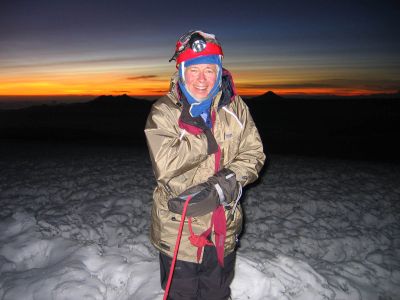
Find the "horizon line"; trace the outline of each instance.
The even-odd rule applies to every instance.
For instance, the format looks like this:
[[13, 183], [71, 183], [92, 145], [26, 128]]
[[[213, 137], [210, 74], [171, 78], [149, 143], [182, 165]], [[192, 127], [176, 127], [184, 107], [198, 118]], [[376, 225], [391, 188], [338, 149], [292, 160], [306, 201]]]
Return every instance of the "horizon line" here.
[[[254, 97], [261, 96], [268, 93], [273, 93], [278, 96], [301, 97], [340, 97], [363, 96], [386, 95], [396, 95], [400, 94], [400, 90], [398, 91], [390, 91], [360, 92], [334, 93], [319, 93], [315, 92], [311, 93], [303, 92], [276, 92], [272, 90], [267, 90], [260, 93], [238, 93], [239, 96], [244, 97]], [[148, 94], [121, 93], [117, 93], [87, 94], [8, 94], [0, 95], [0, 99], [9, 97], [10, 98], [49, 98], [53, 97], [58, 98], [65, 98], [70, 97], [74, 98], [85, 97], [83, 98], [106, 96], [120, 96], [125, 95], [136, 98], [155, 98], [164, 96], [167, 92], [166, 93]]]

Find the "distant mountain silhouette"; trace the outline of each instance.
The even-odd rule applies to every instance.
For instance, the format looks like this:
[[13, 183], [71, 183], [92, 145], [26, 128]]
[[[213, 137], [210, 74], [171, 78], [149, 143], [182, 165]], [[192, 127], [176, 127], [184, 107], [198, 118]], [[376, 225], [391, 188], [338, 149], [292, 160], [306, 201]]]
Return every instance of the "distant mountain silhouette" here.
[[[261, 95], [245, 100], [257, 125], [267, 153], [283, 153], [315, 155], [348, 156], [359, 158], [397, 158], [400, 151], [397, 141], [400, 127], [400, 97], [394, 98], [381, 97], [373, 98], [337, 98], [325, 100], [312, 98], [306, 99], [286, 98], [269, 91]], [[119, 141], [145, 144], [144, 127], [153, 102], [146, 100], [133, 98], [127, 95], [113, 96], [102, 95], [88, 102], [51, 105], [40, 105], [14, 110], [0, 110], [0, 139], [11, 139], [63, 141], [93, 141], [112, 142]]]
[[[400, 99], [400, 91], [395, 92], [397, 93], [377, 93], [364, 96], [364, 97], [368, 98], [372, 98], [389, 99]], [[359, 96], [357, 97], [361, 97], [363, 96]]]
[[258, 128], [266, 150], [270, 153], [291, 153], [315, 155], [349, 156], [359, 158], [394, 158], [399, 160], [400, 147], [396, 137], [400, 135], [400, 97], [368, 97], [364, 98], [352, 97], [345, 97], [332, 99], [286, 98], [278, 96], [272, 92], [268, 92], [262, 95], [246, 100], [254, 120]]
[[257, 96], [250, 99], [255, 100], [257, 101], [260, 100], [269, 100], [273, 99], [274, 100], [278, 100], [283, 99], [282, 97], [276, 94], [272, 91], [269, 91], [259, 96]]
[[100, 96], [89, 102], [89, 103], [93, 104], [120, 105], [130, 105], [134, 103], [131, 101], [144, 101], [128, 96], [127, 94], [123, 94], [123, 95], [116, 96], [108, 95], [104, 95]]
[[119, 96], [100, 96], [89, 102], [52, 105], [40, 105], [14, 110], [4, 110], [0, 111], [0, 138], [44, 139], [66, 140], [81, 139], [112, 139], [143, 140], [144, 136], [143, 131], [146, 119], [151, 107], [152, 103], [151, 101], [133, 98], [126, 95]]

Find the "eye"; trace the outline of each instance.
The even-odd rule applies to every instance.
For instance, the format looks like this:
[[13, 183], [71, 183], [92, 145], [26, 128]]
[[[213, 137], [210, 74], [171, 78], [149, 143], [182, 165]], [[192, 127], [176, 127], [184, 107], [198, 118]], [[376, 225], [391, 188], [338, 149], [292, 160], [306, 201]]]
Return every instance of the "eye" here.
[[206, 74], [210, 75], [215, 73], [215, 70], [211, 68], [207, 68], [205, 71]]

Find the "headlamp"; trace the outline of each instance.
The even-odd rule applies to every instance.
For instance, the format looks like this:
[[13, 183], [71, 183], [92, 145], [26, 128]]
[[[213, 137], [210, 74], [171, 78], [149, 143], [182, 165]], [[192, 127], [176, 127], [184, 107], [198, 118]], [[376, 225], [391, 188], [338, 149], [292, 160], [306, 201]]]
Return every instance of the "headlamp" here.
[[188, 44], [193, 51], [197, 53], [203, 51], [206, 47], [206, 41], [200, 34], [196, 33], [194, 33], [191, 37], [188, 43]]
[[212, 55], [216, 54], [219, 55], [223, 55], [222, 50], [219, 44], [214, 35], [205, 33], [201, 31], [194, 31], [192, 30], [185, 34], [180, 37], [176, 45], [176, 50], [173, 56], [169, 61], [176, 60], [178, 64], [183, 61], [193, 58], [205, 55]]

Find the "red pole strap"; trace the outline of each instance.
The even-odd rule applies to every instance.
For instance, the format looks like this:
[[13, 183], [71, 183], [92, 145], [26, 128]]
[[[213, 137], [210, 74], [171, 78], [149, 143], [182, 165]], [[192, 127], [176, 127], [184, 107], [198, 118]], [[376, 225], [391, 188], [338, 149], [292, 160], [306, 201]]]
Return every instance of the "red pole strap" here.
[[185, 202], [183, 210], [177, 237], [175, 246], [173, 259], [171, 265], [169, 272], [169, 275], [167, 283], [164, 294], [163, 300], [167, 300], [169, 292], [175, 267], [176, 262], [182, 234], [184, 223], [184, 221], [186, 217], [187, 208], [192, 196], [188, 196], [188, 197]]

